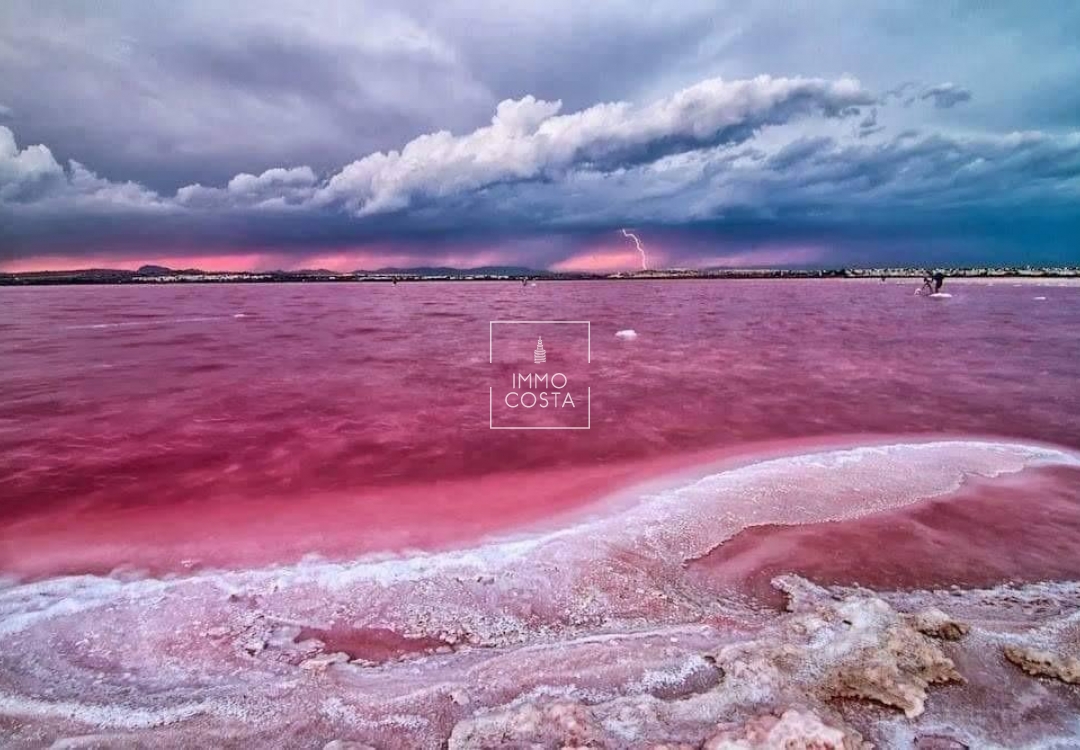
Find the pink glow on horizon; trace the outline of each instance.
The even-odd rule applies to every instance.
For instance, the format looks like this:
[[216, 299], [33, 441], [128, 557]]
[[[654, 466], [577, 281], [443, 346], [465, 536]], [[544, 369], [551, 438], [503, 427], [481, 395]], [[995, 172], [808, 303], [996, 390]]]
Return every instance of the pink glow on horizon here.
[[[826, 256], [822, 249], [817, 247], [770, 247], [747, 250], [737, 250], [721, 254], [705, 254], [713, 249], [706, 250], [698, 245], [688, 249], [687, 255], [678, 257], [673, 256], [662, 248], [650, 246], [648, 251], [651, 269], [676, 268], [745, 268], [779, 266], [791, 266], [812, 263]], [[559, 271], [603, 273], [637, 271], [641, 269], [641, 259], [634, 247], [605, 241], [603, 244], [590, 248], [551, 265], [551, 270]]]
[[342, 272], [361, 270], [373, 270], [389, 267], [445, 266], [462, 268], [515, 263], [515, 258], [512, 254], [496, 249], [484, 248], [476, 250], [438, 253], [401, 251], [391, 246], [357, 250], [351, 249], [306, 256], [300, 258], [282, 257], [278, 268], [294, 269], [303, 268], [316, 268]]
[[[641, 270], [641, 257], [632, 244], [628, 247], [615, 246], [605, 243], [605, 245], [579, 253], [551, 265], [550, 269], [555, 271], [600, 273]], [[650, 261], [652, 266], [663, 267], [663, 251], [650, 249]]]
[[277, 270], [323, 269], [345, 273], [360, 270], [373, 270], [385, 267], [434, 266], [469, 267], [520, 263], [511, 253], [491, 248], [441, 253], [406, 252], [392, 246], [373, 247], [297, 255], [271, 251], [236, 252], [213, 255], [194, 254], [190, 255], [148, 256], [134, 259], [110, 255], [93, 255], [81, 256], [53, 255], [0, 262], [0, 271], [18, 273], [102, 268], [124, 270], [135, 270], [144, 265], [156, 265], [176, 269], [198, 269], [210, 272], [253, 272]]
[[43, 256], [0, 262], [0, 270], [12, 273], [36, 272], [103, 268], [123, 270], [135, 270], [144, 265], [158, 265], [176, 269], [196, 268], [208, 271], [249, 271], [266, 270], [273, 267], [271, 254], [252, 252], [216, 255], [158, 256], [134, 259], [107, 255], [69, 256]]
[[[488, 246], [439, 250], [381, 244], [331, 250], [314, 248], [310, 252], [297, 254], [264, 249], [240, 250], [215, 254], [182, 253], [134, 258], [106, 254], [81, 256], [63, 255], [46, 255], [0, 262], [0, 271], [15, 273], [100, 268], [135, 270], [144, 265], [159, 265], [174, 269], [199, 269], [211, 272], [253, 272], [277, 270], [324, 269], [341, 273], [390, 267], [443, 266], [462, 268], [495, 265], [530, 265], [528, 250], [511, 243], [504, 247]], [[711, 255], [672, 257], [661, 248], [649, 247], [650, 265], [656, 268], [684, 267], [691, 268], [722, 267], [736, 268], [798, 265], [816, 262], [826, 255], [820, 247], [770, 247]], [[640, 257], [632, 245], [626, 246], [616, 239], [585, 248], [567, 258], [549, 265], [553, 271], [604, 273], [640, 270]]]

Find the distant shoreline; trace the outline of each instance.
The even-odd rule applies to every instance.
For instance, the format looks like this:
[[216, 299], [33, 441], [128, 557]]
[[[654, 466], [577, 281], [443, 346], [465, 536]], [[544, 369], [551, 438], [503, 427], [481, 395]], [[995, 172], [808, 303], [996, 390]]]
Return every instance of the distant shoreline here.
[[[784, 279], [858, 279], [865, 280], [920, 279], [927, 272], [923, 269], [907, 268], [868, 269], [850, 268], [809, 270], [777, 269], [724, 269], [690, 270], [677, 269], [606, 274], [566, 273], [524, 269], [406, 269], [368, 272], [336, 273], [328, 271], [206, 272], [194, 269], [181, 271], [156, 267], [151, 270], [92, 269], [11, 273], [0, 273], [0, 286], [51, 286], [58, 285], [248, 283], [397, 283], [447, 281], [499, 281], [528, 282], [551, 281], [613, 281]], [[1056, 267], [1052, 268], [963, 268], [945, 269], [946, 277], [953, 281], [1038, 280], [1080, 280], [1080, 267]]]

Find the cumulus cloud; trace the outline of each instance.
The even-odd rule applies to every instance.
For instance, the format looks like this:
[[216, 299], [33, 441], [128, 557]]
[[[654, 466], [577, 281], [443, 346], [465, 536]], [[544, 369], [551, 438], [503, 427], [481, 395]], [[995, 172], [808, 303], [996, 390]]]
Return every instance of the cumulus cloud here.
[[67, 199], [73, 208], [107, 212], [152, 209], [168, 209], [170, 202], [151, 190], [133, 181], [115, 182], [102, 178], [79, 162], [70, 160], [66, 183], [58, 197], [62, 200]]
[[275, 168], [267, 170], [258, 175], [242, 173], [232, 177], [224, 188], [205, 187], [198, 184], [182, 187], [177, 191], [176, 202], [184, 207], [216, 209], [243, 207], [271, 209], [284, 209], [301, 206], [312, 197], [318, 178], [314, 171], [308, 166], [290, 168]]
[[0, 202], [20, 202], [29, 201], [39, 197], [64, 177], [63, 170], [45, 145], [33, 145], [20, 150], [15, 140], [14, 134], [8, 127], [0, 126]]
[[266, 170], [258, 176], [246, 173], [242, 173], [235, 176], [229, 181], [227, 188], [231, 193], [243, 195], [261, 194], [276, 190], [308, 187], [315, 183], [317, 179], [311, 167], [303, 166], [289, 169], [277, 168]]
[[707, 80], [643, 107], [621, 102], [599, 104], [571, 114], [560, 115], [561, 102], [542, 101], [530, 96], [500, 103], [490, 125], [459, 137], [443, 131], [414, 139], [400, 151], [378, 152], [345, 166], [315, 197], [320, 206], [339, 201], [362, 216], [403, 209], [419, 198], [437, 198], [507, 182], [555, 178], [573, 168], [590, 167], [608, 171], [650, 162], [669, 154], [750, 139], [759, 129], [806, 115], [844, 116], [876, 100], [853, 79], [829, 80], [762, 76], [741, 81]]
[[0, 205], [110, 211], [164, 207], [166, 203], [157, 194], [134, 182], [113, 182], [102, 178], [77, 161], [71, 160], [66, 171], [57, 161], [48, 147], [40, 144], [28, 146], [20, 150], [10, 129], [0, 125]]
[[165, 193], [187, 183], [221, 184], [238, 171], [257, 171], [286, 162], [329, 169], [377, 148], [386, 148], [427, 129], [474, 126], [497, 99], [459, 62], [457, 50], [427, 21], [430, 15], [389, 0], [361, 0], [345, 3], [299, 3], [288, 0], [233, 0], [226, 9], [213, 2], [105, 4], [91, 14], [77, 4], [57, 3], [46, 8], [32, 0], [10, 0], [0, 4], [0, 101], [17, 111], [17, 132], [34, 141], [48, 143], [56, 153], [73, 154], [107, 174], [123, 174]]
[[499, 186], [452, 204], [457, 228], [486, 221], [491, 226], [540, 224], [549, 231], [589, 227], [617, 227], [632, 222], [637, 226], [715, 226], [721, 234], [733, 235], [750, 225], [762, 229], [761, 239], [785, 234], [797, 226], [813, 226], [811, 237], [834, 231], [841, 235], [870, 230], [870, 223], [902, 222], [909, 232], [946, 216], [959, 217], [975, 233], [988, 215], [1062, 214], [1080, 202], [1080, 133], [1065, 135], [1030, 132], [1001, 135], [958, 136], [935, 133], [906, 133], [880, 141], [853, 141], [826, 136], [800, 137], [765, 148], [762, 144], [730, 146], [668, 158], [611, 174], [581, 169], [559, 181]]
[[935, 107], [941, 109], [947, 109], [972, 100], [972, 95], [970, 91], [952, 83], [943, 83], [924, 89], [918, 98], [932, 101]]

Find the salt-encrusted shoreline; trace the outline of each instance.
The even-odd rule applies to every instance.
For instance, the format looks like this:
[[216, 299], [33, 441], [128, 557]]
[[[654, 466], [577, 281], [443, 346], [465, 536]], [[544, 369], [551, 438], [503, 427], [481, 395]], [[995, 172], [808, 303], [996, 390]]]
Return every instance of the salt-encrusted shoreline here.
[[797, 576], [779, 576], [774, 583], [786, 595], [787, 611], [779, 614], [735, 590], [714, 589], [687, 573], [686, 564], [748, 525], [848, 518], [951, 493], [966, 476], [992, 477], [1078, 462], [1074, 454], [1048, 446], [960, 440], [833, 449], [748, 463], [613, 503], [610, 512], [558, 531], [465, 550], [395, 559], [334, 563], [323, 561], [244, 571], [203, 571], [184, 577], [74, 576], [0, 588], [0, 731], [10, 747], [36, 747], [74, 736], [111, 747], [250, 746], [347, 747], [349, 741], [381, 748], [494, 747], [768, 747], [783, 736], [816, 739], [821, 747], [912, 746], [1038, 747], [1050, 740], [1079, 736], [1080, 696], [1065, 680], [1028, 675], [1035, 665], [1068, 665], [1075, 655], [1080, 584], [1068, 582], [975, 590], [895, 592], [818, 585]]

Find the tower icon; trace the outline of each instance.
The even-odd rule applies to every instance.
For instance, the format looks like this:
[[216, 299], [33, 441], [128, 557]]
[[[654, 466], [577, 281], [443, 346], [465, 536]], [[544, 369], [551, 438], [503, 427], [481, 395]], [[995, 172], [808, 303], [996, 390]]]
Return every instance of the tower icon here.
[[534, 351], [534, 363], [537, 364], [546, 363], [546, 352], [543, 345], [542, 337], [538, 337], [537, 345]]

